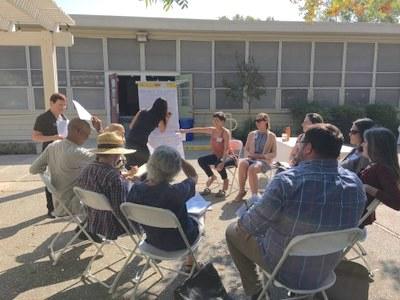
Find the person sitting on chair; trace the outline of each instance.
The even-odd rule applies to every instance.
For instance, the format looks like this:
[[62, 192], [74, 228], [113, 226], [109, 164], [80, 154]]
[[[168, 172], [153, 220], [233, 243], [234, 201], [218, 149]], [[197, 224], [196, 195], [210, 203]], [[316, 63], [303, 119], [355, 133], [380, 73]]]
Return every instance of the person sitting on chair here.
[[[199, 223], [188, 215], [186, 205], [186, 201], [195, 195], [195, 188], [198, 178], [196, 171], [189, 163], [181, 158], [179, 153], [171, 147], [162, 145], [156, 148], [147, 163], [147, 179], [142, 182], [136, 182], [130, 190], [127, 201], [139, 204], [170, 210], [176, 215], [190, 244], [194, 243], [197, 239], [199, 235]], [[179, 233], [178, 230], [154, 228], [147, 226], [143, 226], [146, 234], [146, 242], [160, 249], [167, 251], [174, 251], [184, 249], [186, 246]], [[171, 184], [171, 182], [181, 169], [188, 178], [179, 183]], [[192, 263], [192, 258], [188, 257], [185, 269], [190, 270]]]
[[236, 160], [232, 155], [229, 145], [231, 132], [224, 126], [226, 118], [224, 112], [214, 112], [212, 122], [214, 126], [210, 127], [198, 127], [187, 129], [180, 129], [180, 132], [185, 133], [201, 133], [211, 135], [210, 142], [212, 154], [204, 156], [198, 158], [198, 162], [200, 166], [208, 176], [208, 179], [206, 183], [206, 187], [201, 194], [203, 195], [207, 195], [211, 193], [210, 186], [217, 179], [210, 167], [213, 164], [223, 180], [223, 186], [216, 195], [216, 197], [224, 197], [229, 186], [229, 181], [225, 167], [228, 166], [233, 166], [236, 164]]
[[[360, 177], [364, 185], [368, 198], [368, 205], [376, 198], [389, 207], [396, 210], [400, 210], [400, 172], [395, 135], [388, 129], [384, 128], [372, 128], [364, 132], [364, 141], [361, 145], [363, 150], [363, 156], [371, 162], [365, 169], [360, 172]], [[362, 226], [371, 224], [376, 220], [374, 212], [364, 222]]]
[[254, 197], [258, 195], [258, 179], [257, 174], [262, 172], [263, 173], [267, 172], [271, 167], [272, 160], [276, 157], [277, 152], [276, 137], [274, 133], [270, 131], [270, 121], [269, 116], [265, 113], [259, 113], [256, 118], [256, 124], [257, 130], [253, 131], [248, 134], [246, 143], [244, 148], [247, 155], [245, 159], [240, 159], [238, 168], [239, 180], [239, 191], [234, 201], [241, 201], [246, 194], [245, 185], [247, 178], [249, 178], [249, 184], [251, 192], [251, 196]]
[[[96, 160], [84, 168], [79, 176], [77, 186], [87, 190], [105, 195], [109, 201], [114, 212], [121, 220], [125, 220], [125, 218], [120, 210], [120, 204], [126, 201], [128, 189], [128, 185], [123, 178], [117, 168], [121, 155], [133, 153], [136, 150], [124, 149], [124, 141], [121, 136], [113, 132], [105, 132], [97, 136], [97, 148], [91, 151], [96, 154]], [[88, 208], [87, 210], [88, 232], [92, 234], [99, 234], [109, 239], [117, 239], [117, 237], [125, 232], [121, 225], [113, 216], [111, 212], [104, 212]]]
[[86, 121], [75, 118], [68, 123], [68, 134], [66, 139], [55, 141], [47, 146], [41, 154], [31, 165], [30, 170], [31, 175], [45, 172], [47, 166], [51, 177], [51, 181], [56, 190], [53, 199], [56, 200], [54, 204], [54, 216], [63, 216], [67, 214], [59, 203], [61, 200], [68, 210], [73, 214], [79, 213], [80, 209], [80, 201], [75, 196], [73, 189], [77, 182], [81, 170], [94, 160], [95, 155], [88, 150], [82, 147], [88, 138], [91, 131], [90, 126]]
[[[229, 251], [239, 271], [245, 292], [256, 300], [261, 291], [261, 287], [256, 270], [256, 264], [270, 273], [274, 269], [289, 243], [294, 237], [305, 234], [320, 232], [333, 231], [356, 227], [364, 209], [366, 201], [366, 197], [362, 183], [356, 174], [339, 166], [337, 159], [343, 143], [343, 136], [338, 128], [330, 124], [317, 124], [310, 127], [303, 135], [297, 157], [299, 164], [288, 170], [275, 175], [262, 196], [237, 222], [231, 224], [226, 231], [226, 238]], [[340, 261], [342, 252], [324, 256], [308, 257], [294, 256], [287, 259], [277, 275], [276, 279], [292, 289], [315, 289], [321, 286], [324, 281]]]
[[366, 167], [369, 163], [369, 159], [363, 155], [363, 150], [361, 145], [364, 141], [364, 132], [369, 129], [375, 126], [375, 122], [368, 118], [364, 118], [354, 121], [349, 133], [350, 143], [356, 147], [351, 151], [346, 156], [340, 163], [342, 167], [354, 172], [357, 174]]

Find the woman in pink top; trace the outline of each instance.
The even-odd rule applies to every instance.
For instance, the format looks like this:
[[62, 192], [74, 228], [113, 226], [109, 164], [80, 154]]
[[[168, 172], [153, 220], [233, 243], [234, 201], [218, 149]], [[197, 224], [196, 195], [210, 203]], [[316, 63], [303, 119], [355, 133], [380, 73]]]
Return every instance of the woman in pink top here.
[[202, 193], [202, 195], [207, 195], [211, 193], [210, 186], [216, 179], [216, 177], [211, 169], [210, 164], [215, 166], [223, 181], [223, 188], [218, 191], [215, 197], [224, 197], [229, 185], [229, 180], [226, 172], [225, 167], [235, 165], [235, 158], [231, 156], [231, 152], [229, 147], [230, 137], [230, 131], [226, 128], [224, 126], [226, 118], [224, 112], [217, 112], [213, 114], [213, 127], [199, 127], [187, 129], [181, 129], [180, 132], [187, 133], [201, 133], [211, 135], [210, 143], [212, 151], [212, 154], [198, 158], [198, 162], [201, 168], [204, 170], [208, 177], [206, 184], [206, 187]]

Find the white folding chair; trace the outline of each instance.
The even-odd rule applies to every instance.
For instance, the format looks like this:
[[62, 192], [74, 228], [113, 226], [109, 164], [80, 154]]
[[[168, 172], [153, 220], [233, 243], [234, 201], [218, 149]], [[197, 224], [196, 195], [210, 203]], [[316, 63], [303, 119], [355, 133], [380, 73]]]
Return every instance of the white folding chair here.
[[[146, 258], [146, 262], [139, 275], [131, 299], [134, 299], [149, 290], [153, 286], [163, 279], [164, 276], [160, 269], [171, 271], [190, 277], [194, 272], [198, 264], [193, 252], [198, 245], [201, 237], [200, 233], [193, 245], [190, 245], [178, 219], [177, 218], [174, 213], [169, 210], [148, 206], [131, 203], [123, 203], [121, 206], [121, 211], [128, 220], [135, 222], [139, 224], [159, 228], [168, 229], [177, 229], [187, 248], [176, 251], [165, 251], [148, 244], [145, 240], [145, 235], [143, 235], [138, 247], [139, 253]], [[160, 260], [175, 261], [181, 259], [189, 255], [192, 255], [194, 263], [189, 274], [178, 270], [172, 269], [154, 264], [152, 260]], [[146, 271], [150, 265], [154, 268], [160, 276], [160, 278], [150, 286], [140, 293], [140, 295], [137, 295], [138, 288]]]
[[292, 289], [275, 279], [282, 265], [289, 256], [299, 256], [303, 257], [318, 256], [323, 256], [338, 252], [345, 252], [345, 250], [352, 247], [354, 243], [361, 239], [364, 234], [362, 230], [358, 228], [352, 228], [343, 230], [328, 232], [322, 232], [302, 235], [294, 237], [287, 246], [281, 258], [271, 274], [264, 270], [262, 270], [263, 274], [268, 278], [267, 282], [263, 284], [263, 288], [257, 300], [261, 300], [265, 294], [266, 299], [269, 299], [267, 292], [268, 288], [273, 284], [278, 287], [284, 288], [290, 292], [301, 295], [294, 298], [286, 298], [289, 299], [299, 299], [306, 298], [321, 292], [325, 300], [328, 300], [325, 290], [335, 284], [336, 276], [333, 269], [320, 287], [312, 290], [308, 290]]
[[[87, 279], [91, 279], [101, 284], [107, 288], [109, 293], [113, 293], [115, 289], [120, 277], [125, 269], [126, 265], [125, 263], [123, 267], [119, 272], [116, 277], [110, 286], [103, 281], [94, 276], [91, 272], [92, 265], [96, 258], [102, 250], [103, 247], [108, 244], [113, 244], [122, 254], [125, 258], [126, 261], [128, 258], [127, 252], [135, 253], [138, 243], [133, 235], [129, 235], [134, 245], [134, 248], [128, 248], [121, 246], [114, 240], [110, 240], [105, 237], [102, 237], [102, 242], [94, 255], [90, 261], [82, 275], [83, 280]], [[76, 195], [86, 207], [101, 211], [107, 211], [112, 213], [115, 218], [127, 233], [129, 231], [123, 221], [116, 215], [109, 202], [106, 196], [102, 194], [86, 190], [78, 187], [74, 187], [74, 191]]]
[[[96, 244], [86, 230], [86, 224], [87, 223], [83, 222], [84, 216], [77, 214], [73, 214], [66, 206], [62, 201], [57, 202], [61, 208], [66, 212], [67, 216], [65, 217], [59, 217], [59, 219], [64, 219], [68, 222], [64, 226], [56, 235], [51, 241], [49, 246], [50, 253], [49, 255], [53, 262], [52, 265], [55, 266], [58, 262], [62, 255], [67, 251], [85, 244], [91, 243]], [[71, 225], [76, 225], [79, 229], [67, 243], [61, 249], [55, 250], [55, 245], [60, 237], [67, 229]], [[44, 183], [50, 193], [54, 194], [56, 192], [56, 188], [51, 184], [51, 178], [49, 173], [42, 173], [38, 175], [40, 175], [41, 179]], [[73, 243], [77, 240], [82, 232], [88, 239], [77, 243]], [[55, 196], [52, 201], [57, 201]]]
[[234, 166], [227, 166], [226, 169], [232, 176], [232, 177], [229, 190], [229, 194], [231, 194], [233, 187], [235, 180], [238, 186], [238, 180], [236, 177], [236, 175], [238, 167], [239, 158], [241, 157], [243, 149], [243, 144], [241, 140], [233, 139], [231, 139], [229, 145], [230, 148], [237, 159], [237, 164]]
[[[363, 262], [367, 268], [370, 278], [374, 277], [374, 271], [378, 271], [376, 270], [372, 270], [372, 269], [367, 259], [367, 253], [365, 249], [361, 244], [361, 242], [365, 240], [367, 235], [365, 230], [367, 229], [363, 228], [364, 234], [364, 239], [357, 241], [352, 249], [355, 253], [356, 251], [357, 256], [356, 256], [346, 260], [348, 260], [352, 261], [360, 258]], [[380, 204], [381, 202], [379, 199], [375, 199], [367, 206], [366, 211], [360, 220], [357, 226], [361, 226], [366, 219], [373, 213]]]

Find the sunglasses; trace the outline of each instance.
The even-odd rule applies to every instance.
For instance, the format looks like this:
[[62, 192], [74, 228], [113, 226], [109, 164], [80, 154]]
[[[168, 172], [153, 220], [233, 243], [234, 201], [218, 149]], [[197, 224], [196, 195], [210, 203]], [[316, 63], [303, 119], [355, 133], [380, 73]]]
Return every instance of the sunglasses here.
[[360, 132], [357, 130], [350, 130], [349, 133], [353, 135], [357, 134]]
[[267, 121], [264, 119], [256, 119], [257, 124], [258, 123], [263, 121]]

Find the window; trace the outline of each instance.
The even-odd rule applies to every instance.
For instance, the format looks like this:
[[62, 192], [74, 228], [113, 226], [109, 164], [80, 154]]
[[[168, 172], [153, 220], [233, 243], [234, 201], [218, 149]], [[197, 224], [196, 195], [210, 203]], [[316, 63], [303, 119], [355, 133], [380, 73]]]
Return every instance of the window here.
[[313, 87], [340, 87], [341, 85], [343, 46], [343, 43], [315, 43], [314, 70]]
[[0, 90], [0, 109], [11, 110], [26, 110], [28, 109], [27, 92], [27, 88], [5, 88], [1, 87]]
[[399, 107], [400, 93], [400, 89], [377, 89], [376, 92], [376, 101], [374, 101], [378, 104], [388, 104], [393, 106], [397, 108]]
[[140, 70], [140, 45], [136, 40], [132, 39], [123, 39], [109, 38], [107, 40], [108, 56], [109, 70]]
[[75, 38], [73, 46], [69, 48], [69, 64], [71, 70], [104, 70], [103, 57], [103, 52], [102, 39], [96, 38]]
[[219, 109], [223, 110], [224, 109], [243, 109], [243, 102], [238, 100], [235, 100], [230, 97], [229, 98], [226, 94], [226, 89], [217, 89], [216, 92], [216, 108]]
[[372, 82], [373, 61], [374, 55], [374, 44], [370, 43], [348, 43], [347, 52], [345, 82], [345, 87], [370, 87]]
[[345, 104], [359, 106], [364, 106], [368, 104], [369, 102], [370, 90], [368, 89], [346, 89], [345, 92]]
[[314, 92], [314, 102], [317, 102], [324, 106], [335, 106], [339, 104], [339, 89], [314, 89], [313, 94]]
[[250, 57], [253, 57], [258, 68], [260, 73], [265, 77], [264, 87], [277, 87], [277, 73], [278, 65], [279, 43], [277, 42], [249, 42], [249, 49]]
[[194, 89], [193, 92], [193, 104], [195, 109], [209, 109], [210, 107], [210, 90], [208, 89]]
[[149, 40], [145, 45], [146, 66], [146, 70], [167, 71], [176, 71], [176, 41], [169, 41], [153, 40]]
[[307, 101], [308, 90], [306, 89], [283, 89], [281, 92], [281, 107], [284, 108], [289, 108], [293, 106], [294, 104], [299, 103], [306, 103]]
[[281, 87], [308, 87], [310, 79], [311, 48], [311, 43], [307, 42], [282, 42], [282, 62]]
[[274, 109], [275, 107], [276, 90], [274, 89], [266, 89], [266, 93], [265, 94], [261, 96], [259, 100], [255, 99], [252, 100], [251, 107], [253, 109]]
[[75, 99], [87, 109], [89, 109], [100, 110], [105, 109], [105, 103], [104, 88], [73, 88], [73, 99]]
[[378, 47], [377, 72], [376, 77], [376, 87], [400, 87], [400, 44], [379, 44]]

